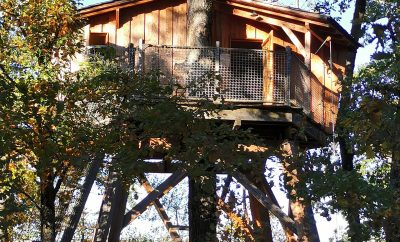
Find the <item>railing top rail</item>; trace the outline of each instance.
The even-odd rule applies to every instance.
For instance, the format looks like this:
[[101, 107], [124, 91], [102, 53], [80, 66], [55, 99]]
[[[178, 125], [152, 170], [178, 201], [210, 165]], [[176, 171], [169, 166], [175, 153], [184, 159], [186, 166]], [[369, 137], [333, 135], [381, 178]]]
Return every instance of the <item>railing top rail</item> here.
[[258, 49], [238, 48], [223, 47], [207, 46], [184, 46], [164, 45], [160, 45], [148, 44], [144, 44], [143, 49], [145, 49], [149, 47], [161, 48], [168, 49], [215, 49], [219, 48], [221, 50], [228, 50], [243, 51], [262, 52], [281, 53], [286, 53], [286, 51], [274, 51], [262, 49]]

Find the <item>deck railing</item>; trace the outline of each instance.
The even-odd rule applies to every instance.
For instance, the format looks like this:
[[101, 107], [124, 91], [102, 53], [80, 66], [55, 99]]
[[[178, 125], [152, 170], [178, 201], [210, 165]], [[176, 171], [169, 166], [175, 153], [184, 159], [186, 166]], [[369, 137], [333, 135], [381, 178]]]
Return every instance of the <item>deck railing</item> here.
[[317, 123], [321, 124], [328, 131], [332, 131], [336, 118], [338, 103], [338, 95], [327, 88], [318, 80], [298, 57], [288, 49], [284, 51], [274, 51], [250, 49], [208, 47], [183, 47], [144, 45], [135, 48], [131, 45], [128, 51], [127, 66], [138, 72], [146, 73], [157, 71], [161, 82], [168, 82], [172, 81], [186, 87], [186, 96], [191, 99], [208, 98], [215, 100], [222, 99], [227, 102], [297, 107], [302, 108], [304, 113]]

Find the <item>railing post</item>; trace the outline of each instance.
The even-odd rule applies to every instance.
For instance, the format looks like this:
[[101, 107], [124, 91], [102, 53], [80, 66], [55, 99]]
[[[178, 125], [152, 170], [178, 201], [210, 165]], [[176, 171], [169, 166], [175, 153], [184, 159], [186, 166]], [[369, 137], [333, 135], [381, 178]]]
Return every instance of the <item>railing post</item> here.
[[289, 107], [290, 105], [290, 86], [291, 82], [290, 78], [291, 72], [291, 64], [292, 52], [290, 47], [288, 46], [287, 45], [285, 49], [286, 55], [286, 91], [286, 103]]
[[138, 50], [138, 73], [141, 74], [143, 73], [144, 69], [144, 57], [145, 59], [144, 52], [143, 43], [143, 39], [139, 39]]
[[220, 89], [220, 77], [221, 79], [220, 72], [220, 41], [216, 41], [215, 59], [215, 72], [214, 89], [214, 93], [215, 95], [220, 94], [221, 90]]
[[135, 67], [135, 49], [133, 43], [130, 43], [128, 46], [128, 68], [129, 74], [130, 74], [134, 73]]

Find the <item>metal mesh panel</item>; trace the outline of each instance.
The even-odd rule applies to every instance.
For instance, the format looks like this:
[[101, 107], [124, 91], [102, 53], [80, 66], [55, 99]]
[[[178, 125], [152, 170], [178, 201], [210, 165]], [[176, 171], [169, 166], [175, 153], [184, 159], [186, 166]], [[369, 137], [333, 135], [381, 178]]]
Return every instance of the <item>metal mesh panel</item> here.
[[221, 81], [220, 83], [221, 93], [226, 100], [231, 101], [256, 101], [263, 102], [263, 59], [264, 51], [259, 50], [239, 49], [235, 49], [221, 48], [220, 57], [220, 69]]
[[323, 95], [324, 89], [323, 85], [319, 82], [319, 80], [312, 76], [310, 80], [311, 96], [311, 116], [314, 121], [323, 125], [324, 123], [324, 110]]
[[220, 97], [233, 102], [252, 102], [282, 104], [292, 105], [303, 108], [304, 112], [316, 122], [326, 127], [333, 126], [337, 115], [338, 95], [328, 90], [310, 71], [300, 59], [295, 55], [288, 56], [288, 52], [275, 52], [264, 50], [259, 50], [209, 47], [205, 48], [161, 46], [148, 46], [141, 50], [136, 48], [134, 52], [129, 52], [126, 63], [130, 66], [134, 65], [137, 71], [152, 72], [157, 72], [157, 76], [163, 84], [171, 81], [184, 87], [189, 98], [211, 98]]
[[[206, 98], [221, 97], [228, 101], [234, 101], [284, 103], [287, 101], [288, 84], [288, 77], [285, 53], [260, 50], [221, 48], [218, 49], [213, 47], [204, 48], [182, 47], [152, 46], [144, 47], [143, 62], [143, 71], [147, 73], [157, 71], [161, 82], [172, 81], [186, 87], [188, 97], [193, 98]], [[273, 83], [273, 91], [270, 96], [263, 93], [265, 83], [268, 77]], [[140, 63], [136, 61], [135, 65], [140, 67]]]
[[144, 49], [144, 71], [147, 73], [156, 71], [159, 72], [159, 77], [161, 82], [167, 82], [172, 81], [181, 85], [187, 88], [187, 96], [194, 98], [212, 98], [216, 92], [214, 82], [215, 82], [214, 75], [215, 63], [214, 48], [192, 48], [186, 47], [182, 48], [172, 47], [155, 47], [151, 46]]
[[324, 118], [325, 118], [324, 122], [324, 126], [330, 130], [328, 131], [333, 131], [338, 111], [338, 105], [339, 99], [337, 94], [327, 89], [325, 89], [324, 94]]
[[286, 54], [285, 52], [273, 52], [273, 74], [272, 72], [273, 80], [273, 102], [281, 103], [285, 103], [287, 100], [288, 91], [289, 83], [288, 79], [289, 75], [288, 70]]
[[290, 91], [292, 103], [296, 106], [302, 107], [306, 114], [310, 114], [310, 72], [307, 68], [304, 63], [303, 63], [294, 55], [291, 60], [290, 81], [291, 79], [290, 87]]

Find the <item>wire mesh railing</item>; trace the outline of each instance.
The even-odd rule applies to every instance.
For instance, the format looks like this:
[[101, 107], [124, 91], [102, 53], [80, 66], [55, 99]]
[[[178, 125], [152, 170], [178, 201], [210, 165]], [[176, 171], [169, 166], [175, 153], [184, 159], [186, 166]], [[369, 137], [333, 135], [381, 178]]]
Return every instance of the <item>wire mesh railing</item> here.
[[328, 89], [324, 85], [297, 56], [289, 51], [273, 51], [254, 49], [224, 48], [214, 47], [185, 47], [144, 45], [139, 48], [135, 48], [131, 45], [127, 52], [129, 56], [124, 59], [130, 69], [143, 73], [156, 72], [161, 83], [171, 82], [181, 85], [186, 91], [185, 95], [190, 99], [208, 98], [213, 100], [222, 99], [229, 102], [266, 104], [271, 105], [282, 105], [302, 108], [304, 113], [331, 132], [335, 124], [338, 108], [338, 94]]

